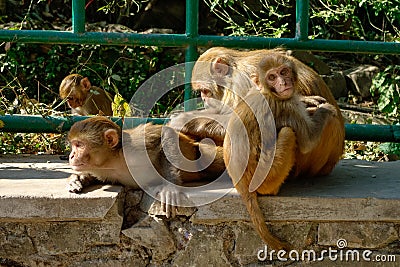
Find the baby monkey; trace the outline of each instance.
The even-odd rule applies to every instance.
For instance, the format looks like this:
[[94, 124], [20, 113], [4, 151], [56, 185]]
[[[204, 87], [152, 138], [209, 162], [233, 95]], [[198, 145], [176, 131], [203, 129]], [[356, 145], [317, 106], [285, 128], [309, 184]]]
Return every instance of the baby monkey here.
[[[256, 229], [263, 240], [274, 249], [288, 249], [287, 245], [272, 235], [266, 226], [264, 217], [259, 207], [257, 194], [268, 195], [276, 195], [284, 181], [289, 175], [295, 163], [295, 155], [299, 152], [303, 154], [312, 150], [318, 145], [324, 128], [328, 121], [336, 115], [336, 110], [334, 106], [326, 102], [324, 98], [317, 96], [303, 96], [299, 94], [297, 70], [296, 66], [290, 58], [282, 54], [272, 53], [267, 55], [260, 61], [257, 74], [252, 77], [260, 90], [249, 93], [236, 107], [227, 127], [227, 134], [224, 141], [224, 158], [227, 170], [237, 190], [241, 195]], [[275, 131], [267, 130], [274, 122], [278, 134], [275, 154], [273, 154]], [[311, 115], [310, 114], [305, 103], [310, 103], [316, 106]], [[243, 124], [248, 137], [237, 129], [241, 128]], [[244, 151], [249, 151], [249, 159], [243, 157]]]
[[71, 113], [84, 116], [93, 115], [102, 115], [111, 116], [113, 115], [112, 108], [112, 97], [109, 93], [98, 87], [90, 85], [92, 84], [87, 77], [84, 77], [78, 74], [70, 74], [63, 79], [60, 85], [59, 90], [60, 95], [61, 99], [66, 99], [68, 105], [71, 109]]
[[[68, 139], [71, 145], [71, 152], [69, 158], [69, 163], [77, 174], [73, 174], [68, 178], [67, 187], [70, 192], [81, 192], [84, 187], [96, 179], [105, 182], [118, 183], [136, 189], [145, 183], [156, 188], [167, 217], [175, 215], [175, 207], [179, 206], [180, 202], [185, 200], [184, 196], [172, 186], [164, 186], [162, 178], [173, 184], [181, 185], [185, 182], [203, 181], [216, 178], [224, 172], [225, 168], [223, 160], [222, 147], [217, 147], [211, 144], [203, 143], [197, 143], [183, 134], [177, 132], [171, 128], [163, 125], [143, 124], [135, 128], [122, 131], [117, 124], [105, 117], [95, 116], [75, 123], [71, 128], [68, 135]], [[204, 166], [204, 161], [198, 160], [213, 156], [210, 166]], [[183, 157], [177, 156], [180, 152]], [[142, 180], [139, 184], [137, 178]]]

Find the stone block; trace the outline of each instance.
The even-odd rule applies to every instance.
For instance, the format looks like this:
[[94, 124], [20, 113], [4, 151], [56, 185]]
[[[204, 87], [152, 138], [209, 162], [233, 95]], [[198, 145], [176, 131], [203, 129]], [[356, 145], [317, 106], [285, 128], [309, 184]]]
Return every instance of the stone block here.
[[329, 75], [323, 75], [322, 77], [332, 93], [335, 99], [337, 99], [341, 97], [347, 97], [348, 95], [348, 91], [346, 83], [346, 80], [343, 74], [338, 72], [335, 72]]
[[225, 254], [224, 247], [224, 242], [223, 238], [212, 233], [208, 233], [199, 231], [193, 235], [185, 249], [182, 251], [177, 252], [176, 256], [173, 260], [173, 266], [190, 266], [194, 267], [213, 266], [223, 267], [232, 266], [229, 261]]
[[[235, 255], [241, 265], [246, 265], [251, 263], [255, 263], [258, 261], [257, 256], [258, 251], [265, 249], [265, 244], [261, 239], [255, 230], [252, 223], [240, 222], [233, 228], [236, 235], [235, 250]], [[299, 223], [278, 223], [268, 224], [268, 227], [274, 235], [290, 245], [291, 249], [295, 249], [299, 250], [304, 247], [308, 246], [314, 241], [312, 237], [309, 237], [317, 234], [313, 232], [313, 224], [311, 223], [297, 222]]]
[[19, 223], [7, 223], [2, 222], [4, 223], [0, 223], [0, 257], [6, 257], [21, 256], [30, 255], [36, 253], [37, 251], [34, 244], [32, 239], [27, 234], [26, 226]]
[[318, 244], [326, 246], [336, 247], [338, 240], [345, 242], [345, 247], [354, 248], [363, 248], [374, 249], [383, 247], [399, 239], [399, 236], [394, 224], [392, 223], [357, 222], [333, 222], [329, 223], [320, 223], [318, 230]]
[[346, 76], [350, 78], [353, 83], [355, 89], [363, 98], [370, 97], [371, 95], [370, 89], [372, 84], [372, 80], [379, 72], [379, 68], [375, 66], [367, 65], [362, 65], [357, 67], [347, 70], [343, 72]]
[[147, 216], [143, 219], [131, 227], [122, 231], [123, 234], [133, 240], [134, 243], [152, 250], [153, 252], [153, 260], [158, 261], [164, 260], [171, 254], [175, 252], [176, 248], [175, 242], [169, 229], [165, 224], [165, 222], [161, 219], [154, 217]]

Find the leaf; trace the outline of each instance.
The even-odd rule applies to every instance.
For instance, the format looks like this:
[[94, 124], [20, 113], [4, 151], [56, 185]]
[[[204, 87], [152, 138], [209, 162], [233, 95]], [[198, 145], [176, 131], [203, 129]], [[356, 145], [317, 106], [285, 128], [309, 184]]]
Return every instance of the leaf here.
[[130, 107], [128, 102], [118, 93], [114, 96], [114, 99], [112, 105], [113, 115], [115, 116], [119, 116], [123, 117], [128, 116], [132, 116], [132, 111]]
[[119, 76], [120, 75], [115, 74], [111, 75], [111, 78], [117, 81], [122, 81], [121, 77]]

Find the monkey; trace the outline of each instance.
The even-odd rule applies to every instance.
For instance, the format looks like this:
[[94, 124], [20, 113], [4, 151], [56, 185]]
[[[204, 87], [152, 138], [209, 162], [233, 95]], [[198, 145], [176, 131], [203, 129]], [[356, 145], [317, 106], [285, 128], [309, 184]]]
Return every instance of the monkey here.
[[[181, 133], [177, 132], [168, 126], [154, 125], [150, 123], [142, 124], [132, 129], [123, 130], [114, 122], [103, 116], [96, 116], [74, 123], [68, 134], [68, 139], [71, 146], [71, 152], [69, 156], [69, 164], [76, 173], [72, 174], [67, 180], [67, 189], [71, 192], [79, 193], [86, 186], [97, 180], [104, 182], [118, 183], [138, 190], [142, 183], [138, 183], [138, 179], [149, 179], [148, 183], [156, 188], [163, 187], [158, 192], [165, 212], [168, 217], [176, 213], [174, 207], [179, 206], [180, 202], [185, 200], [181, 193], [168, 186], [163, 186], [158, 179], [158, 175], [170, 182], [178, 185], [199, 181], [210, 181], [220, 176], [225, 170], [222, 147], [217, 147], [209, 143], [198, 143]], [[177, 157], [177, 150], [181, 151], [183, 158]], [[207, 165], [205, 161], [212, 163]]]
[[[230, 67], [234, 62], [228, 58], [224, 59], [219, 58], [210, 63], [199, 61], [195, 63], [192, 73], [192, 89], [199, 92], [204, 103], [205, 109], [200, 111], [192, 111], [182, 113], [175, 117], [171, 118], [169, 125], [175, 129], [179, 130], [192, 138], [196, 140], [200, 140], [204, 138], [211, 138], [217, 145], [221, 146], [223, 142], [225, 134], [225, 129], [232, 111], [239, 101], [240, 97], [245, 95], [249, 89], [253, 87], [253, 82], [244, 74]], [[241, 91], [237, 94], [225, 88], [231, 88], [234, 87]]]
[[59, 88], [59, 92], [61, 99], [66, 99], [68, 105], [71, 109], [71, 113], [84, 116], [93, 115], [102, 115], [111, 116], [113, 115], [112, 106], [112, 98], [111, 94], [96, 86], [92, 86], [88, 78], [78, 74], [70, 74], [63, 79], [61, 83]]
[[[204, 102], [210, 103], [205, 111], [197, 111], [185, 112], [171, 119], [171, 126], [196, 139], [208, 137], [218, 141], [220, 145], [223, 141], [226, 127], [230, 116], [228, 112], [223, 113], [216, 105], [224, 105], [234, 109], [240, 99], [254, 89], [254, 84], [232, 77], [236, 70], [249, 78], [245, 80], [257, 80], [258, 64], [263, 57], [269, 54], [279, 54], [287, 56], [296, 67], [298, 80], [297, 85], [299, 93], [304, 97], [300, 99], [308, 105], [307, 109], [311, 115], [314, 111], [315, 106], [321, 104], [325, 101], [333, 105], [337, 112], [337, 116], [331, 117], [324, 127], [322, 135], [318, 142], [311, 151], [304, 153], [298, 149], [295, 150], [295, 164], [290, 174], [290, 178], [325, 176], [331, 172], [342, 156], [344, 148], [344, 140], [345, 136], [344, 121], [339, 108], [329, 88], [320, 76], [312, 69], [292, 56], [288, 56], [284, 49], [266, 49], [245, 51], [220, 47], [213, 47], [204, 52], [198, 59], [193, 67], [192, 80], [193, 91], [200, 92]], [[283, 137], [279, 134], [278, 138]]]
[[[260, 89], [260, 91], [266, 98], [273, 113], [277, 129], [287, 126], [291, 128], [295, 131], [297, 144], [300, 151], [303, 155], [309, 152], [319, 143], [325, 125], [330, 117], [334, 117], [337, 113], [336, 109], [332, 104], [326, 103], [320, 104], [317, 109], [314, 109], [312, 116], [310, 116], [305, 104], [308, 100], [302, 101], [302, 97], [298, 92], [298, 75], [296, 65], [286, 56], [278, 54], [269, 54], [260, 61], [257, 79], [255, 80]], [[325, 102], [323, 98], [319, 96], [318, 101]]]
[[[332, 104], [326, 103], [320, 104], [311, 116], [308, 112], [305, 103], [301, 101], [302, 97], [299, 93], [298, 76], [297, 67], [291, 59], [281, 54], [269, 54], [260, 60], [256, 82], [260, 90], [247, 94], [234, 110], [234, 114], [228, 122], [227, 131], [224, 142], [224, 159], [227, 170], [235, 186], [245, 203], [255, 227], [263, 240], [275, 249], [288, 249], [287, 245], [272, 235], [265, 224], [265, 220], [259, 207], [256, 194], [269, 195], [276, 195], [284, 181], [288, 176], [295, 162], [295, 153], [296, 147], [303, 154], [310, 152], [318, 144], [326, 124], [330, 118], [337, 115], [336, 109]], [[271, 142], [275, 137], [274, 132], [269, 129], [273, 118], [278, 135], [275, 155], [271, 154]], [[237, 129], [244, 125], [247, 136]], [[247, 148], [249, 152], [249, 158], [245, 159], [243, 155]], [[268, 166], [268, 161], [274, 162]]]

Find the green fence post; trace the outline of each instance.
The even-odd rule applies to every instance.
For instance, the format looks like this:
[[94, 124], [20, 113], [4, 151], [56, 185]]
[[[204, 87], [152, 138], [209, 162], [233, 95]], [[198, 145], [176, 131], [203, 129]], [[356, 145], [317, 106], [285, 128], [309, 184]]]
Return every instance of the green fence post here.
[[85, 1], [83, 0], [72, 0], [72, 28], [74, 33], [84, 33], [85, 31]]
[[198, 55], [197, 50], [197, 45], [196, 41], [198, 36], [198, 24], [199, 0], [186, 0], [186, 35], [189, 39], [189, 43], [185, 50], [185, 63], [186, 61], [185, 70], [185, 91], [184, 98], [185, 102], [184, 109], [185, 111], [189, 111], [195, 109], [196, 105], [195, 101], [189, 101], [192, 97], [191, 78], [192, 74], [193, 64], [188, 64], [188, 62], [193, 62], [197, 59]]
[[295, 38], [299, 40], [300, 41], [306, 41], [308, 38], [308, 32], [309, 12], [309, 0], [296, 0], [296, 25]]

